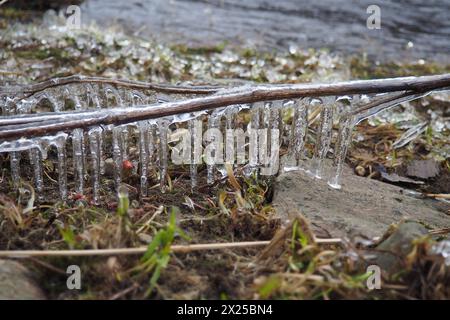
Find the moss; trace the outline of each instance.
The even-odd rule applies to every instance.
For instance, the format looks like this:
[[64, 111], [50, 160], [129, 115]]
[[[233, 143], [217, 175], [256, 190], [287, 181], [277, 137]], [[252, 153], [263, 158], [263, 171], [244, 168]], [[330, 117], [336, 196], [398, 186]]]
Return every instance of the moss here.
[[31, 15], [32, 15], [32, 11], [28, 10], [22, 10], [9, 7], [2, 7], [4, 8], [0, 8], [0, 18], [2, 18], [12, 20], [21, 20], [21, 21], [30, 19]]
[[190, 47], [183, 44], [179, 44], [171, 46], [171, 49], [175, 52], [180, 54], [195, 55], [206, 55], [214, 53], [222, 53], [225, 48], [227, 44], [227, 42], [223, 42], [219, 44], [214, 46], [206, 46]]
[[429, 62], [421, 61], [404, 63], [398, 62], [376, 63], [365, 56], [355, 56], [349, 59], [349, 65], [353, 78], [364, 79], [383, 78], [407, 76], [418, 76], [436, 74], [441, 74], [450, 72], [450, 65], [440, 64], [433, 62]]
[[68, 63], [72, 60], [64, 49], [56, 48], [35, 48], [30, 47], [18, 49], [15, 53], [17, 57], [25, 59], [32, 59], [43, 60], [51, 57], [61, 63]]

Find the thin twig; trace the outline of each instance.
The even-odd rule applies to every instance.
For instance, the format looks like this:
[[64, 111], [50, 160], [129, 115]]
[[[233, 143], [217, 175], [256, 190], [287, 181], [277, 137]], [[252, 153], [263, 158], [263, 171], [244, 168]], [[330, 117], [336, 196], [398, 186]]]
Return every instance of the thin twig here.
[[36, 84], [21, 86], [20, 85], [12, 86], [0, 87], [0, 94], [17, 94], [17, 97], [21, 98], [25, 98], [49, 88], [76, 83], [94, 83], [109, 84], [122, 87], [126, 87], [134, 89], [153, 90], [161, 92], [174, 93], [188, 93], [197, 94], [214, 93], [223, 87], [217, 86], [183, 86], [167, 84], [159, 84], [123, 79], [113, 79], [101, 77], [96, 77], [80, 75], [72, 75], [72, 76], [50, 79]]
[[[147, 246], [131, 248], [96, 249], [74, 250], [6, 250], [0, 251], [0, 258], [18, 258], [41, 257], [81, 256], [101, 256], [124, 255], [136, 255], [145, 253], [147, 250]], [[269, 245], [270, 241], [248, 241], [244, 242], [211, 243], [203, 244], [181, 245], [175, 245], [171, 246], [171, 251], [175, 253], [186, 253], [194, 251], [213, 250], [256, 247]], [[316, 239], [316, 242], [320, 244], [331, 244], [340, 242], [340, 239]]]
[[138, 283], [134, 283], [134, 284], [127, 288], [115, 294], [111, 297], [110, 296], [109, 300], [116, 300], [124, 296], [134, 290], [138, 289], [140, 285]]
[[434, 198], [445, 199], [450, 199], [450, 194], [434, 194], [429, 193], [425, 194], [425, 196]]
[[437, 229], [431, 230], [430, 229], [429, 234], [434, 235], [440, 235], [450, 233], [450, 228], [448, 227], [446, 228]]

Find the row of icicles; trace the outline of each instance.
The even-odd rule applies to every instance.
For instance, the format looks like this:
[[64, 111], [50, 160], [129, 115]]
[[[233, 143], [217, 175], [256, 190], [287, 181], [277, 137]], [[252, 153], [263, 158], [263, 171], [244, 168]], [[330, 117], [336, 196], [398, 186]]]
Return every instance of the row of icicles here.
[[[305, 169], [318, 178], [323, 177], [322, 164], [330, 149], [333, 131], [333, 121], [340, 118], [337, 139], [334, 149], [334, 172], [329, 181], [330, 186], [339, 188], [339, 179], [354, 123], [353, 118], [338, 117], [350, 108], [350, 103], [368, 98], [367, 96], [339, 97], [328, 97], [266, 102], [258, 102], [251, 105], [234, 105], [209, 111], [174, 116], [116, 126], [112, 125], [91, 128], [87, 130], [76, 129], [69, 133], [61, 132], [55, 135], [4, 142], [0, 144], [0, 152], [9, 152], [12, 181], [16, 187], [20, 184], [21, 174], [20, 164], [23, 157], [28, 157], [33, 172], [35, 188], [38, 195], [42, 195], [44, 187], [43, 160], [47, 158], [48, 149], [56, 149], [59, 193], [64, 201], [68, 196], [67, 149], [70, 142], [73, 165], [74, 192], [83, 194], [86, 183], [86, 177], [90, 175], [94, 202], [98, 203], [100, 198], [101, 177], [105, 174], [105, 159], [107, 154], [112, 154], [114, 181], [117, 188], [121, 184], [123, 163], [129, 159], [131, 148], [137, 147], [140, 182], [140, 193], [143, 197], [147, 196], [150, 168], [158, 170], [161, 190], [166, 192], [169, 157], [169, 147], [168, 136], [171, 126], [183, 126], [187, 128], [193, 140], [199, 133], [195, 121], [206, 118], [206, 127], [222, 129], [226, 138], [225, 130], [237, 128], [242, 122], [238, 116], [242, 110], [250, 109], [249, 131], [265, 128], [272, 129], [280, 129], [280, 143], [285, 142], [288, 146], [288, 161], [281, 165], [285, 171], [302, 169], [309, 126], [312, 121], [319, 121], [314, 135], [315, 145], [312, 160]], [[42, 100], [49, 101], [54, 113], [64, 111], [66, 100], [69, 96], [73, 101], [75, 110], [84, 110], [90, 108], [113, 107], [110, 105], [137, 105], [180, 99], [180, 95], [160, 99], [157, 94], [137, 90], [117, 89], [110, 85], [85, 84], [51, 88], [15, 103], [7, 103], [9, 98], [3, 99], [2, 114], [35, 113]], [[270, 138], [250, 134], [250, 146], [247, 172], [256, 172], [261, 164], [259, 160], [262, 150], [258, 150], [261, 140]], [[227, 174], [221, 165], [207, 164], [207, 184], [214, 183], [219, 174]], [[198, 185], [198, 163], [192, 161], [190, 165], [190, 176], [192, 189]], [[201, 149], [192, 147], [192, 159], [196, 159]]]

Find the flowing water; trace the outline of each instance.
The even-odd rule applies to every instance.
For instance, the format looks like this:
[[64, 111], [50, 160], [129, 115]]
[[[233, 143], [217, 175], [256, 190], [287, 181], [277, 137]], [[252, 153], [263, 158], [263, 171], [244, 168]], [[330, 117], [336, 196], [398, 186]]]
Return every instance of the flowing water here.
[[[259, 0], [210, 0], [206, 1], [192, 0], [154, 0], [150, 1], [134, 0], [86, 0], [82, 5], [82, 22], [96, 21], [99, 25], [120, 24], [131, 32], [146, 37], [150, 36], [167, 43], [179, 43], [196, 46], [216, 45], [225, 41], [238, 45], [248, 45], [266, 49], [286, 50], [292, 45], [304, 48], [326, 48], [347, 54], [367, 52], [378, 59], [416, 59], [437, 60], [450, 63], [449, 41], [450, 37], [450, 0], [386, 0], [382, 1], [362, 0], [322, 0], [318, 1], [298, 0], [279, 0], [275, 1]], [[369, 30], [365, 24], [369, 15], [366, 11], [371, 4], [378, 4], [381, 10], [381, 30]]]

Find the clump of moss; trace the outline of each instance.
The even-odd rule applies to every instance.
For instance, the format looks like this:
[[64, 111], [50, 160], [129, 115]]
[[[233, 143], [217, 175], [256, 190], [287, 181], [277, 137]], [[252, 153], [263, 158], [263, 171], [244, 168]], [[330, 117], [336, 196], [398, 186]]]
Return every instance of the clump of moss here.
[[364, 56], [354, 56], [349, 59], [349, 66], [353, 78], [364, 79], [385, 78], [407, 76], [417, 76], [450, 73], [450, 65], [441, 64], [436, 62], [427, 62], [423, 60], [419, 60], [414, 62], [402, 62], [396, 61], [382, 62], [382, 63], [373, 61]]

